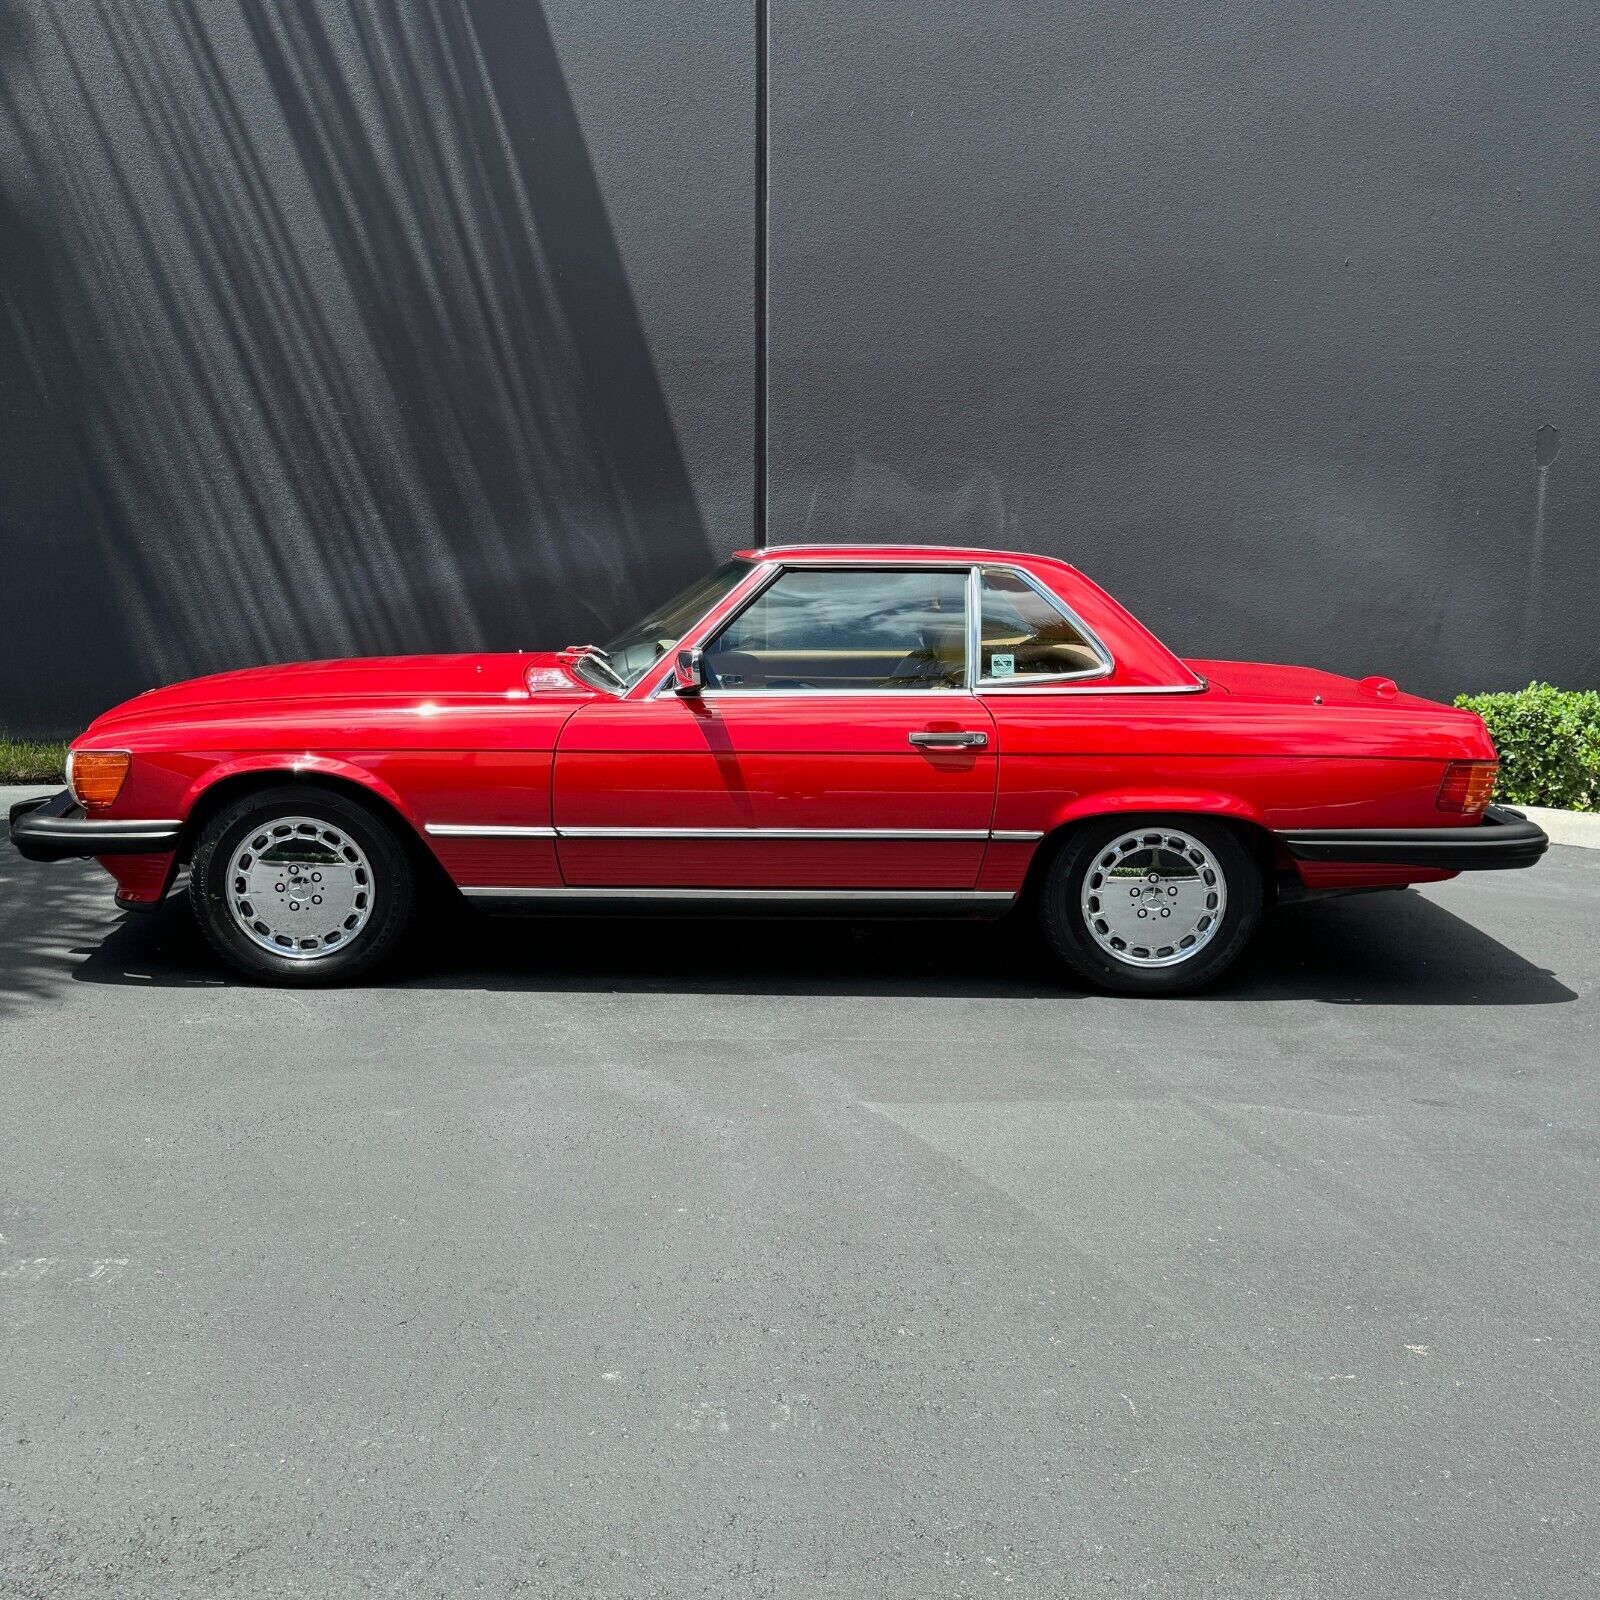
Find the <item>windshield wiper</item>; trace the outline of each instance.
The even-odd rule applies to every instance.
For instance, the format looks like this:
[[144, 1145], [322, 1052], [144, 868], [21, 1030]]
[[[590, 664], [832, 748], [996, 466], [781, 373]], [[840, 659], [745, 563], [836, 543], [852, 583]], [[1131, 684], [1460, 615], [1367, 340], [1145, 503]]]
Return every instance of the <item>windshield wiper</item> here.
[[594, 664], [607, 674], [620, 689], [626, 690], [628, 686], [626, 680], [611, 666], [608, 653], [593, 644], [575, 648], [575, 665], [581, 665], [592, 660]]

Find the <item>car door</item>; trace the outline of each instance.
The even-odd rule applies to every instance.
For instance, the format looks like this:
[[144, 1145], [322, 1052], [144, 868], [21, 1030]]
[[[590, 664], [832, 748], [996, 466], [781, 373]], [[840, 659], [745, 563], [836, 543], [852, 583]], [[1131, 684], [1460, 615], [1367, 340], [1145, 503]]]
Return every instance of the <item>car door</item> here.
[[700, 695], [679, 696], [668, 681], [655, 693], [585, 706], [564, 727], [554, 768], [553, 809], [562, 879], [572, 887], [967, 890], [976, 883], [991, 822], [997, 774], [996, 723], [967, 685], [967, 568], [786, 567], [703, 646], [707, 685]]

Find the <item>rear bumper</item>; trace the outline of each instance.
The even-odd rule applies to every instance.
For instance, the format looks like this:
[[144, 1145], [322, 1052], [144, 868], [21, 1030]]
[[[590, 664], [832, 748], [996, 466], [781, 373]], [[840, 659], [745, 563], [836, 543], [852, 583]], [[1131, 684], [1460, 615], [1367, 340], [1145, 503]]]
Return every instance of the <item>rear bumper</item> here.
[[176, 848], [182, 826], [178, 820], [117, 820], [88, 818], [66, 789], [56, 795], [20, 801], [9, 808], [11, 842], [27, 860], [48, 861], [79, 857], [171, 852]]
[[1309, 862], [1369, 863], [1447, 871], [1499, 870], [1533, 866], [1546, 851], [1549, 840], [1542, 829], [1511, 808], [1490, 806], [1477, 826], [1446, 828], [1389, 829], [1313, 829], [1281, 832], [1276, 836], [1293, 858]]

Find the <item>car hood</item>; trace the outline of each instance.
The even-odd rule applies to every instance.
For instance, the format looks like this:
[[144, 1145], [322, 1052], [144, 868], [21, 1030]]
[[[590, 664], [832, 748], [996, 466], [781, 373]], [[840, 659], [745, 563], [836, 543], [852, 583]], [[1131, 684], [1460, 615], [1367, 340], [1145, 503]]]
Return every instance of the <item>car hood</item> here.
[[103, 714], [88, 730], [97, 734], [124, 723], [174, 719], [231, 708], [253, 707], [265, 712], [299, 705], [318, 706], [392, 704], [459, 706], [554, 695], [566, 699], [594, 699], [596, 692], [567, 674], [555, 653], [516, 652], [413, 655], [341, 659], [247, 668], [193, 678], [145, 692]]

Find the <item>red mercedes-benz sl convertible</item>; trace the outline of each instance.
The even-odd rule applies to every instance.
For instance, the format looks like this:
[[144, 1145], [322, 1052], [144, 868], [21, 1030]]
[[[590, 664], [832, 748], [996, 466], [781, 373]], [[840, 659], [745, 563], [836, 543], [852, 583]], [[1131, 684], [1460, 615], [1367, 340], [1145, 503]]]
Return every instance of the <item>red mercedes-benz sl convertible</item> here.
[[376, 968], [408, 931], [431, 880], [492, 911], [655, 910], [997, 915], [1027, 902], [1048, 948], [1082, 981], [1117, 992], [1158, 994], [1197, 988], [1233, 963], [1267, 906], [1291, 897], [1437, 881], [1462, 870], [1531, 866], [1547, 847], [1544, 833], [1516, 812], [1490, 806], [1497, 755], [1479, 717], [1402, 693], [1384, 677], [1356, 681], [1304, 668], [1178, 658], [1104, 591], [1063, 561], [973, 548], [826, 546], [745, 551], [612, 641], [544, 654], [476, 654], [347, 660], [231, 671], [148, 692], [102, 715], [72, 746], [66, 792], [11, 808], [12, 840], [31, 859], [95, 856], [113, 876], [124, 909], [156, 907], [185, 867], [194, 914], [221, 956], [250, 976], [291, 984], [352, 978]]

